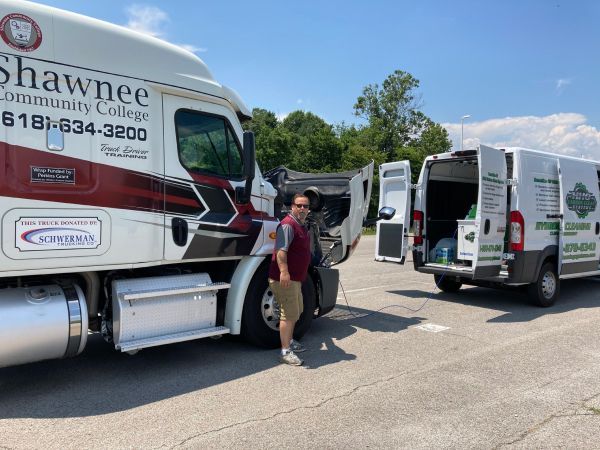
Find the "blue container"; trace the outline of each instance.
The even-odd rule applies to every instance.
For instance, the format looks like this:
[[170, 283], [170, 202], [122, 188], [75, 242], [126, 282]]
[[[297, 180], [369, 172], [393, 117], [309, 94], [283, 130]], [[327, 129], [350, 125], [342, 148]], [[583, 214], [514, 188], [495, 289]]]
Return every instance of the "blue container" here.
[[436, 251], [436, 263], [447, 264], [453, 262], [455, 258], [455, 252], [454, 248], [437, 248]]

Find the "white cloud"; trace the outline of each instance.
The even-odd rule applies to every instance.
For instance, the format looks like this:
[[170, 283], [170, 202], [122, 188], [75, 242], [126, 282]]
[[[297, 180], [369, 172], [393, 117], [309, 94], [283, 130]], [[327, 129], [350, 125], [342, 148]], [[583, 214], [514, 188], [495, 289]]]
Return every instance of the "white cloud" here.
[[[126, 27], [150, 36], [166, 39], [166, 33], [164, 29], [169, 22], [168, 14], [159, 8], [152, 6], [133, 4], [127, 8], [126, 12], [128, 17], [128, 21]], [[193, 53], [206, 52], [207, 48], [202, 48], [191, 44], [174, 44], [184, 49]]]
[[296, 103], [299, 105], [300, 105], [304, 102], [303, 101], [300, 97], [300, 99], [297, 99]]
[[282, 122], [290, 113], [288, 112], [286, 113], [278, 113], [277, 112], [276, 117], [279, 122]]
[[565, 79], [561, 78], [561, 79], [556, 80], [555, 88], [558, 95], [562, 94], [562, 93], [566, 87], [572, 83], [572, 79]]
[[[600, 130], [587, 123], [587, 119], [584, 115], [576, 113], [559, 113], [541, 117], [535, 116], [509, 117], [478, 122], [464, 121], [464, 149], [474, 148], [480, 143], [499, 148], [512, 146], [529, 148], [574, 156], [600, 160]], [[461, 123], [447, 123], [442, 125], [447, 129], [455, 150], [460, 149], [461, 129]]]
[[134, 4], [127, 8], [128, 22], [126, 26], [131, 29], [155, 37], [159, 37], [164, 35], [163, 27], [169, 20], [167, 13], [156, 7]]

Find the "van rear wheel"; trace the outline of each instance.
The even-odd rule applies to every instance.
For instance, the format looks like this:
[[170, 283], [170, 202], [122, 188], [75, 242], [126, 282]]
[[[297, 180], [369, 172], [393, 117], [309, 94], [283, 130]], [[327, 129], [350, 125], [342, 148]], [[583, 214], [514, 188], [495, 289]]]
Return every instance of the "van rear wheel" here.
[[546, 262], [542, 267], [538, 275], [537, 281], [528, 286], [528, 295], [536, 306], [547, 307], [552, 306], [555, 302], [559, 294], [560, 288], [560, 281], [557, 274], [556, 265], [550, 262]]
[[436, 285], [441, 291], [449, 293], [453, 293], [457, 292], [461, 288], [462, 284], [461, 282], [457, 281], [451, 277], [448, 277], [444, 275], [440, 275], [434, 274], [434, 280]]

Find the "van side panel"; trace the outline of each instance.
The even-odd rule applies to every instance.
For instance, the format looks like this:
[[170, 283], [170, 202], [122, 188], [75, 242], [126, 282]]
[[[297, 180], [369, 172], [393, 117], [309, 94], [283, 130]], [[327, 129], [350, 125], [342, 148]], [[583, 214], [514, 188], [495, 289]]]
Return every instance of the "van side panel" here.
[[511, 199], [511, 210], [520, 212], [523, 216], [525, 225], [524, 236], [524, 250], [520, 252], [513, 252], [514, 259], [508, 261], [509, 283], [530, 283], [536, 280], [541, 264], [548, 258], [556, 258], [558, 246], [558, 232], [560, 224], [558, 217], [560, 210], [560, 195], [557, 157], [524, 150], [514, 150], [514, 156], [513, 177], [517, 179], [517, 185], [513, 187]]

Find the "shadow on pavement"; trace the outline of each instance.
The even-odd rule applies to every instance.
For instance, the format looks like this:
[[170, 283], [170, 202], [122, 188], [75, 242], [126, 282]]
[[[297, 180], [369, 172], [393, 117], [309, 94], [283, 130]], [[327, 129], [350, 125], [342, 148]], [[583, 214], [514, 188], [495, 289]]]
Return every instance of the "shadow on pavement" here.
[[[487, 321], [493, 323], [527, 322], [549, 314], [558, 314], [581, 308], [600, 308], [600, 278], [581, 278], [583, 279], [561, 280], [561, 289], [560, 296], [552, 307], [544, 308], [534, 305], [528, 297], [523, 289], [497, 289], [478, 287], [464, 286], [456, 293], [446, 293], [439, 290], [431, 296], [431, 302], [444, 301], [500, 311], [505, 313]], [[408, 297], [420, 297], [425, 299], [430, 295], [430, 291], [406, 290], [396, 290], [387, 292]]]
[[[117, 352], [98, 335], [89, 336], [87, 347], [82, 355], [72, 359], [48, 361], [21, 366], [0, 369], [0, 418], [62, 418], [96, 416], [130, 409], [224, 383], [278, 366], [278, 350], [262, 350], [230, 337], [218, 340], [207, 339], [145, 349], [133, 356]], [[348, 311], [339, 308], [314, 322], [303, 342], [310, 350], [304, 354], [312, 369], [343, 361], [356, 359], [356, 355], [348, 354], [334, 343], [353, 334], [359, 329], [375, 332], [392, 333], [398, 332], [420, 321], [379, 312], [366, 316], [373, 311], [353, 308], [362, 318], [348, 317]]]
[[367, 310], [355, 307], [337, 306], [332, 312], [313, 323], [310, 333], [303, 341], [307, 347], [315, 349], [324, 347], [324, 350], [313, 351], [305, 357], [308, 369], [315, 369], [336, 362], [356, 359], [355, 355], [347, 353], [336, 345], [336, 342], [344, 339], [362, 329], [372, 332], [396, 333], [406, 329], [411, 326], [421, 323], [425, 319], [419, 318], [408, 318], [376, 311]]

